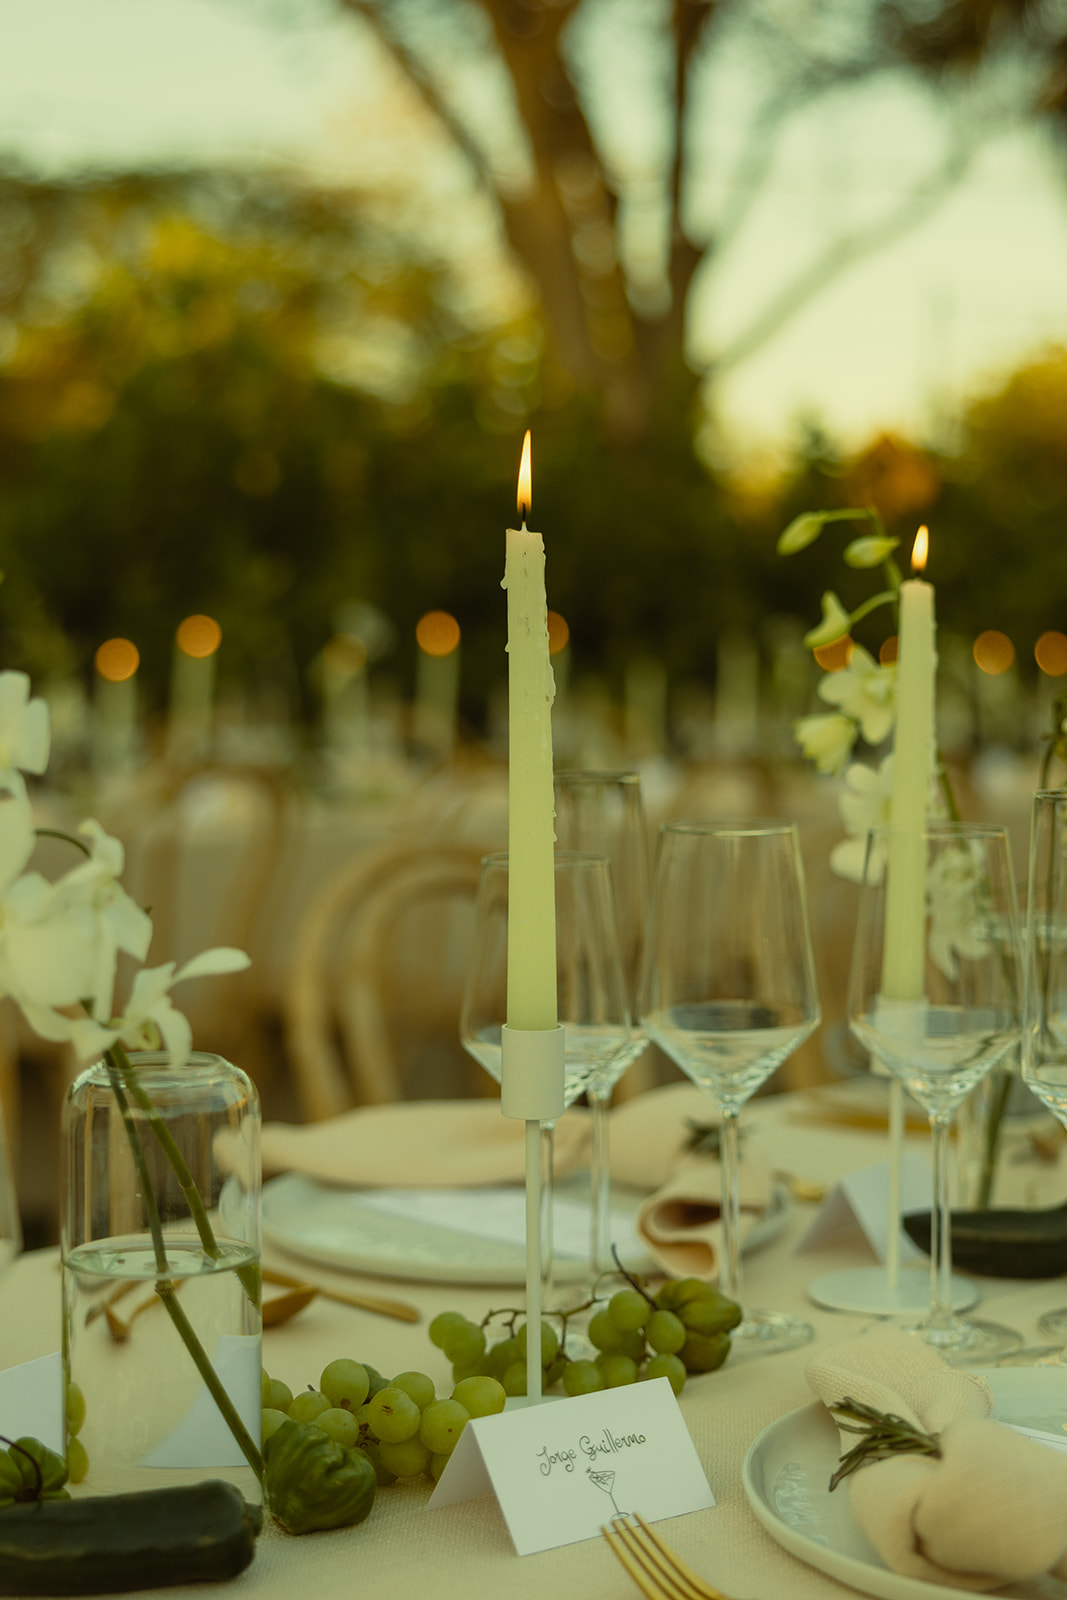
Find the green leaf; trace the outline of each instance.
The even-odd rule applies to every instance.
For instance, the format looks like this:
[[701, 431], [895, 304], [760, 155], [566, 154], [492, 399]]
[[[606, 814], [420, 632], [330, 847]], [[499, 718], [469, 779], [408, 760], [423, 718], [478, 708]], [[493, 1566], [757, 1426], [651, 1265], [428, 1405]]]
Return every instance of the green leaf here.
[[850, 567], [863, 569], [872, 568], [884, 562], [899, 544], [899, 540], [890, 536], [866, 535], [852, 541], [844, 550], [844, 560]]
[[778, 554], [789, 554], [796, 553], [810, 544], [818, 537], [827, 521], [833, 519], [832, 514], [807, 512], [797, 516], [780, 536], [776, 546]]
[[821, 600], [823, 617], [821, 622], [804, 636], [804, 644], [811, 649], [831, 644], [848, 633], [852, 619], [834, 592], [825, 591]]

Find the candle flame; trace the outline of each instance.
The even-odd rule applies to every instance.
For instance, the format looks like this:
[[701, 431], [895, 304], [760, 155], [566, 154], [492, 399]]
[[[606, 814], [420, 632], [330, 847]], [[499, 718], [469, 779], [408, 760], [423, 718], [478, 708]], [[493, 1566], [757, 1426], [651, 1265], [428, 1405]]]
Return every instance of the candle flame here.
[[517, 502], [519, 515], [524, 525], [531, 508], [532, 498], [531, 443], [531, 433], [527, 429], [524, 439], [519, 472]]
[[913, 547], [911, 564], [913, 572], [924, 572], [927, 562], [929, 546], [929, 532], [926, 525], [921, 525], [917, 531]]

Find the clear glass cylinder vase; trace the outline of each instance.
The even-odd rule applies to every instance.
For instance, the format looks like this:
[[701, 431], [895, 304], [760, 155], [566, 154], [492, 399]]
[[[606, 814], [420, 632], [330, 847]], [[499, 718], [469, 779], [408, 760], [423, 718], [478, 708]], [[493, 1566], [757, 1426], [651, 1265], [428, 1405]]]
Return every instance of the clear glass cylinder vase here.
[[82, 1477], [87, 1491], [108, 1494], [226, 1477], [252, 1501], [258, 1501], [261, 1385], [259, 1101], [246, 1074], [217, 1055], [197, 1053], [175, 1071], [164, 1053], [134, 1053], [127, 1069], [101, 1061], [82, 1072], [69, 1089], [63, 1110], [60, 1218], [68, 1451], [73, 1480]]

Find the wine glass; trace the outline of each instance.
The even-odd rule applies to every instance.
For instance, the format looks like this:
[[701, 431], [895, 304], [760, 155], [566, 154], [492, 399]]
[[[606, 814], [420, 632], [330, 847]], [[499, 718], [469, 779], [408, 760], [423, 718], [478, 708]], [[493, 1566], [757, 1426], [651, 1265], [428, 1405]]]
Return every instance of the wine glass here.
[[2, 1109], [0, 1109], [0, 1276], [6, 1271], [22, 1248], [22, 1237], [13, 1163], [10, 1152], [10, 1144], [6, 1137]]
[[[1033, 796], [1031, 825], [1025, 944], [1025, 976], [1022, 1033], [1022, 1077], [1036, 1096], [1067, 1128], [1067, 790], [1040, 790]], [[1039, 1318], [1038, 1329], [1044, 1336], [1067, 1344], [1067, 1308], [1058, 1308]]]
[[860, 899], [849, 998], [849, 1024], [856, 1038], [892, 1072], [926, 1111], [930, 1122], [934, 1200], [931, 1218], [931, 1277], [929, 1309], [913, 1330], [948, 1359], [985, 1360], [1016, 1347], [1022, 1341], [1014, 1330], [958, 1316], [951, 1301], [951, 1220], [947, 1155], [951, 1119], [963, 1099], [1017, 1044], [1020, 1022], [1020, 983], [1017, 903], [1005, 828], [945, 822], [917, 834], [877, 828], [868, 837], [864, 881]]
[[[610, 859], [621, 957], [631, 1017], [636, 1018], [640, 972], [649, 892], [649, 852], [639, 773], [631, 771], [577, 771], [558, 772], [555, 777], [556, 838], [561, 848], [606, 855]], [[591, 1268], [593, 1280], [610, 1266], [611, 1193], [609, 1137], [611, 1097], [618, 1081], [647, 1048], [648, 1038], [644, 1028], [635, 1020], [629, 1042], [595, 1074], [586, 1091], [591, 1123], [590, 1187], [591, 1191]]]
[[[554, 860], [556, 931], [557, 1011], [564, 1030], [564, 1106], [569, 1107], [589, 1086], [595, 1076], [630, 1040], [631, 1024], [618, 941], [609, 862], [606, 857], [582, 852], [556, 851]], [[501, 1028], [506, 1019], [508, 868], [507, 852], [484, 857], [475, 907], [475, 925], [461, 1008], [460, 1036], [463, 1046], [498, 1083], [501, 1077]], [[545, 1304], [552, 1304], [551, 1196], [553, 1123], [543, 1123], [541, 1140], [543, 1181], [542, 1250]]]
[[[740, 1108], [818, 1024], [820, 1016], [799, 846], [795, 827], [789, 823], [680, 820], [665, 823], [660, 832], [648, 930], [643, 990], [643, 1017], [649, 1036], [717, 1104], [721, 1118], [723, 1259], [718, 1284], [725, 1295], [743, 1304], [739, 1253], [738, 1122]], [[746, 1309], [732, 1340], [766, 1351], [793, 1348], [812, 1337], [811, 1325], [786, 1313]]]

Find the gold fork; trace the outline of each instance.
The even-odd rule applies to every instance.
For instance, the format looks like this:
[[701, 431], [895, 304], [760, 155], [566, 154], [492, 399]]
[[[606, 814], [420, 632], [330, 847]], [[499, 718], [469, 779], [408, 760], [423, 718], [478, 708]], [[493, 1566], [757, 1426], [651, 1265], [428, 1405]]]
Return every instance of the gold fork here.
[[729, 1600], [728, 1596], [699, 1577], [660, 1537], [637, 1512], [631, 1514], [633, 1521], [619, 1516], [601, 1530], [610, 1547], [648, 1600]]

